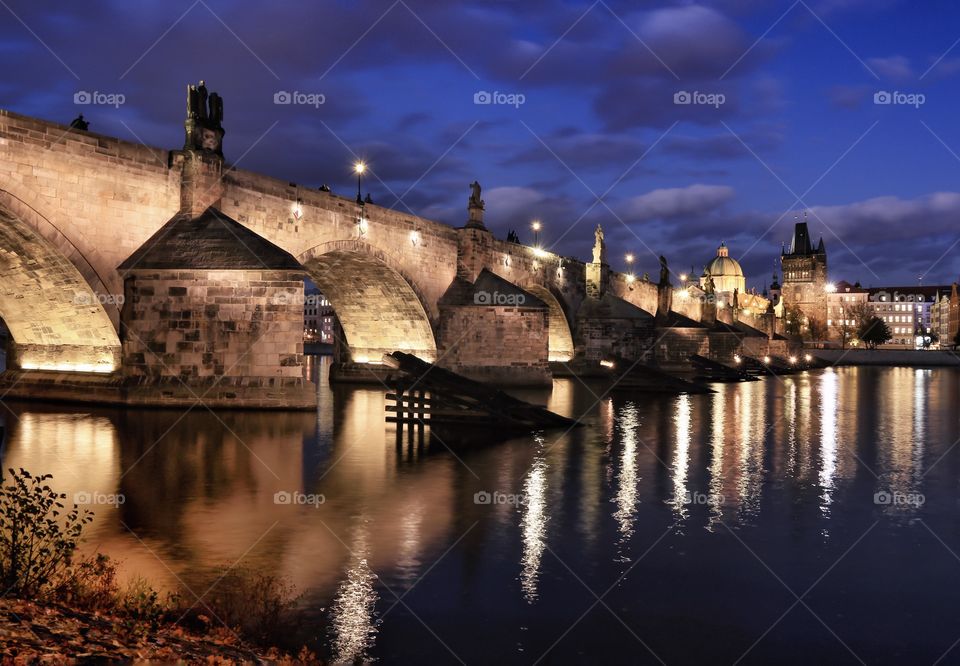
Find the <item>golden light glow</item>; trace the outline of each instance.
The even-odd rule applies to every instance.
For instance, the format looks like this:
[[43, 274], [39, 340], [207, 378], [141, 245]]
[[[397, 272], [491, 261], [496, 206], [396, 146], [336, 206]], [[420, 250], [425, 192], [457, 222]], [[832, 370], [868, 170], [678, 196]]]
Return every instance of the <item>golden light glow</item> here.
[[354, 165], [354, 169], [355, 173], [359, 174], [363, 174], [366, 170], [366, 166], [363, 161], [359, 161]]
[[742, 357], [741, 359], [740, 355], [735, 355], [734, 358], [734, 362], [738, 364], [740, 364], [742, 361]]
[[811, 362], [813, 358], [812, 355], [808, 354], [806, 354], [805, 357], [804, 356], [806, 362]]
[[535, 231], [540, 231], [542, 227], [542, 223], [538, 220], [534, 220], [531, 225], [531, 228]]
[[541, 248], [540, 247], [537, 247], [533, 248], [534, 255], [541, 258], [547, 256], [547, 252]]
[[625, 260], [627, 264], [632, 264], [634, 260], [634, 255], [631, 253], [627, 253], [625, 256]]
[[612, 361], [606, 360], [602, 360], [601, 359], [600, 364], [602, 367], [611, 368], [611, 369], [615, 367], [615, 363]]
[[681, 281], [686, 281], [688, 277], [689, 276], [685, 273], [683, 273], [679, 276]]
[[112, 372], [116, 369], [115, 365], [111, 363], [101, 363], [97, 364], [66, 361], [56, 362], [24, 362], [19, 365], [23, 370], [34, 370], [58, 372], [83, 372], [104, 374], [108, 374]]
[[792, 364], [796, 364], [798, 360], [796, 356], [790, 356], [789, 361]]
[[633, 283], [635, 280], [635, 276], [632, 274], [627, 274], [626, 279], [627, 283]]
[[770, 356], [764, 356], [763, 359], [764, 364], [769, 364], [771, 363], [771, 359]]
[[419, 244], [420, 238], [420, 237], [417, 231], [411, 231], [410, 234], [410, 239], [411, 243], [415, 246]]
[[837, 289], [835, 284], [833, 283], [827, 283], [825, 287], [826, 292], [828, 293], [832, 293], [836, 292]]

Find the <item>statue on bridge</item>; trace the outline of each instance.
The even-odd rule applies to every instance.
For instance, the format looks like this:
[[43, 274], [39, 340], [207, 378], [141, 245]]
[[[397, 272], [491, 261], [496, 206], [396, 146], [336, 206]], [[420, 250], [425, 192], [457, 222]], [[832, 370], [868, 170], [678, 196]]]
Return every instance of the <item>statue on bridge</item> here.
[[477, 180], [470, 184], [471, 192], [468, 202], [468, 221], [466, 226], [469, 228], [486, 229], [483, 222], [483, 216], [485, 203], [481, 197], [481, 186]]
[[715, 293], [715, 283], [711, 275], [708, 270], [706, 273], [706, 277], [704, 281], [704, 290], [706, 294], [711, 295]]
[[660, 272], [659, 285], [666, 286], [670, 285], [669, 270], [666, 259], [662, 254], [659, 258], [660, 266]]
[[595, 243], [593, 249], [593, 263], [606, 263], [606, 253], [605, 236], [599, 223], [595, 231]]
[[202, 79], [198, 85], [187, 85], [187, 117], [185, 121], [186, 138], [183, 150], [199, 150], [212, 152], [222, 157], [222, 139], [225, 132], [222, 127], [223, 113], [223, 100], [216, 92], [208, 94], [205, 83]]
[[485, 206], [485, 202], [481, 198], [481, 186], [476, 180], [470, 185], [471, 191], [471, 195], [468, 202], [468, 209], [476, 208], [483, 210]]

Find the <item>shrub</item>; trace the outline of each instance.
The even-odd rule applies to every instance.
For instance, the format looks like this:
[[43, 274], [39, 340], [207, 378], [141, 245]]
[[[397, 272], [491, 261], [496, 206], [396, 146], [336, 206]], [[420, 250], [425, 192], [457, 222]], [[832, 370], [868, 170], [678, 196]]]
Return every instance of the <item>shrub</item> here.
[[239, 567], [221, 572], [212, 591], [205, 598], [202, 604], [197, 604], [185, 612], [195, 621], [210, 620], [206, 616], [211, 612], [227, 626], [239, 628], [244, 636], [261, 644], [274, 645], [290, 638], [288, 628], [284, 629], [290, 614], [299, 598], [295, 593], [294, 588], [286, 579]]
[[46, 482], [52, 475], [34, 476], [22, 468], [18, 472], [11, 468], [9, 484], [0, 489], [0, 593], [27, 597], [40, 595], [69, 566], [84, 526], [92, 520], [92, 514], [74, 504], [72, 509], [65, 510], [65, 494], [54, 492]]
[[50, 596], [55, 600], [76, 609], [95, 611], [111, 610], [116, 606], [119, 590], [116, 579], [117, 573], [117, 564], [103, 553], [90, 558], [86, 558], [64, 569], [60, 576], [51, 586]]

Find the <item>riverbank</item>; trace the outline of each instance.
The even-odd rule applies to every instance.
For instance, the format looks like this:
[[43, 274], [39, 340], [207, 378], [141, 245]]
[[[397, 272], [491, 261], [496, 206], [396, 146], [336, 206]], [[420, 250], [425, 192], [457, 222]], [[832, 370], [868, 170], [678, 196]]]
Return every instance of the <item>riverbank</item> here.
[[136, 631], [126, 619], [108, 614], [76, 610], [55, 604], [0, 597], [0, 662], [21, 664], [48, 663], [130, 662], [136, 660], [158, 660], [180, 663], [249, 664], [312, 664], [319, 663], [313, 655], [303, 654], [296, 658], [273, 650], [255, 650], [243, 644], [232, 631], [225, 629], [210, 629], [202, 636], [191, 632], [174, 623], [159, 624], [144, 631]]
[[932, 367], [960, 367], [960, 356], [954, 352], [934, 350], [883, 350], [849, 349], [845, 350], [829, 349], [808, 350], [815, 357], [831, 365], [844, 366], [866, 365], [875, 366]]

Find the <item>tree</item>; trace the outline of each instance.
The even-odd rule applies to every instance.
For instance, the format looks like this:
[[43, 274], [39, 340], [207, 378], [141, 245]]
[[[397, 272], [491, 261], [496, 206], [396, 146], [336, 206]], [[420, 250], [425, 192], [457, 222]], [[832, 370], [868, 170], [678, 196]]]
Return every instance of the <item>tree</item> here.
[[809, 317], [807, 324], [807, 331], [811, 340], [816, 341], [821, 341], [826, 339], [828, 335], [828, 328], [825, 321], [814, 317]]
[[861, 328], [858, 332], [858, 336], [869, 348], [874, 349], [892, 339], [892, 334], [886, 322], [876, 316], [872, 316]]
[[803, 328], [803, 324], [804, 316], [802, 311], [798, 305], [789, 305], [784, 307], [784, 330], [788, 335], [797, 336], [801, 335]]

